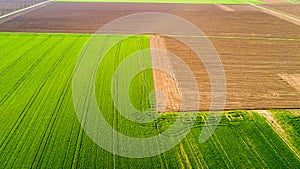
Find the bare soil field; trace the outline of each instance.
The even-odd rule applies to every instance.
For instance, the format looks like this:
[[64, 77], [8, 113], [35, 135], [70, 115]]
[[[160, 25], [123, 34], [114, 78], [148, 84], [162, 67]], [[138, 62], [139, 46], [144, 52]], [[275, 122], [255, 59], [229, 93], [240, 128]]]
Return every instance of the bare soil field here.
[[0, 3], [0, 16], [13, 12], [17, 10], [25, 8], [41, 2], [46, 1], [47, 0], [1, 0]]
[[127, 3], [52, 3], [45, 6], [1, 24], [0, 31], [11, 32], [55, 32], [78, 33], [93, 33], [107, 23], [122, 16], [142, 12], [163, 12], [173, 14], [181, 17], [191, 22], [201, 29], [206, 35], [215, 36], [241, 36], [295, 38], [300, 38], [300, 28], [296, 25], [267, 14], [256, 10], [255, 7], [250, 7], [247, 5], [238, 5], [233, 6], [227, 5], [224, 7], [231, 8], [235, 11], [225, 10], [215, 5], [199, 5], [177, 4], [149, 4]]
[[[230, 39], [216, 38], [212, 38], [210, 39], [218, 52], [223, 65], [226, 76], [227, 89], [225, 109], [231, 110], [234, 109], [261, 109], [284, 108], [300, 108], [300, 93], [296, 90], [295, 86], [291, 86], [288, 82], [279, 75], [284, 74], [300, 74], [300, 55], [299, 50], [294, 49], [300, 49], [300, 45], [299, 41], [269, 40]], [[180, 42], [169, 37], [165, 37], [165, 41], [168, 50], [181, 57], [195, 73], [199, 88], [201, 91], [200, 110], [208, 110], [210, 104], [210, 88], [209, 77], [200, 61], [192, 51], [186, 46]], [[186, 75], [179, 71], [174, 71], [175, 75], [185, 77]], [[176, 67], [176, 63], [171, 62], [174, 70], [180, 70], [180, 68]], [[195, 93], [195, 91], [191, 91], [191, 93]]]

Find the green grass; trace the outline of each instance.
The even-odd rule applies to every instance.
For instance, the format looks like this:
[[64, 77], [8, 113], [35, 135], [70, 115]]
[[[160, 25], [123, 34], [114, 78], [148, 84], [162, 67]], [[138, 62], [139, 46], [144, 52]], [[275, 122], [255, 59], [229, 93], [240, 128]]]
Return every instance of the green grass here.
[[[72, 96], [72, 76], [75, 65], [80, 52], [90, 35], [0, 33], [0, 139], [0, 168], [179, 168], [289, 168], [298, 168], [300, 162], [292, 152], [266, 122], [263, 117], [249, 111], [243, 111], [227, 112], [223, 114], [220, 124], [213, 135], [207, 142], [200, 144], [198, 139], [208, 113], [199, 113], [195, 124], [190, 133], [176, 147], [162, 154], [149, 158], [134, 159], [114, 155], [104, 150], [91, 140], [83, 130], [76, 116]], [[134, 36], [123, 40], [111, 49], [100, 64], [97, 74], [96, 85], [96, 94], [99, 107], [110, 125], [120, 132], [133, 137], [146, 137], [153, 136], [167, 129], [176, 119], [179, 113], [171, 113], [163, 115], [153, 122], [143, 124], [135, 123], [125, 118], [117, 111], [111, 98], [110, 87], [113, 73], [123, 60], [130, 54], [149, 47], [149, 36]], [[153, 89], [152, 71], [146, 70], [136, 75], [130, 85], [130, 99], [136, 108], [143, 110], [153, 107], [148, 96]], [[102, 44], [111, 43], [122, 36], [114, 35], [99, 35]], [[131, 64], [143, 67], [149, 63], [150, 54], [140, 57]], [[127, 77], [120, 77], [120, 84]], [[127, 71], [131, 67], [124, 67], [123, 71]], [[119, 96], [120, 100], [124, 99], [123, 96]]]
[[263, 2], [258, 0], [219, 0], [55, 0], [53, 1], [62, 2], [130, 2], [149, 3], [177, 3], [196, 4], [246, 4], [250, 3], [257, 4], [263, 4]]
[[298, 154], [300, 155], [300, 110], [273, 110], [271, 111], [273, 115], [278, 122], [279, 124], [284, 130], [287, 134], [288, 135], [288, 139], [296, 149]]

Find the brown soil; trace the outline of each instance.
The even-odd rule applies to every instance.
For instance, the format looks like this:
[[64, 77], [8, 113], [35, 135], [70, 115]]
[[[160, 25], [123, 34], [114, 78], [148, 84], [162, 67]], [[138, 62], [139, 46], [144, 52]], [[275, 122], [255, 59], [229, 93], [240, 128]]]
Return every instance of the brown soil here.
[[[300, 49], [300, 45], [299, 41], [286, 41], [264, 40], [229, 39], [215, 38], [211, 40], [219, 54], [225, 70], [227, 85], [227, 99], [225, 109], [260, 109], [283, 108], [300, 108], [300, 94], [277, 74], [299, 74], [300, 52], [294, 49]], [[180, 42], [174, 39], [167, 38], [165, 40], [168, 50], [180, 56], [191, 68], [195, 74], [199, 87], [202, 91], [201, 96], [201, 106], [200, 110], [207, 110], [210, 105], [210, 82], [204, 67], [191, 51]], [[179, 76], [186, 77], [184, 73], [177, 73], [174, 71], [176, 78]], [[180, 72], [180, 68], [172, 67]], [[197, 91], [190, 91], [191, 95]]]
[[47, 0], [1, 0], [0, 3], [0, 16], [13, 12], [17, 10], [25, 8], [31, 6], [35, 4], [41, 3], [42, 2]]
[[214, 5], [202, 5], [180, 4], [149, 4], [127, 3], [52, 3], [44, 7], [33, 11], [1, 24], [0, 31], [34, 32], [55, 32], [78, 33], [93, 33], [104, 25], [115, 19], [125, 15], [141, 12], [163, 12], [177, 15], [191, 22], [201, 29], [206, 35], [220, 35], [243, 36], [277, 37], [300, 38], [300, 27], [293, 24], [270, 15], [256, 10], [248, 5], [244, 5], [232, 6], [228, 5], [226, 6], [236, 11], [233, 12], [224, 10]]
[[[173, 73], [174, 75], [172, 65], [170, 61], [171, 58], [166, 54], [162, 54], [161, 52], [154, 50], [151, 51], [153, 70], [153, 74], [154, 84], [156, 91], [160, 91], [161, 93], [162, 94], [156, 93], [156, 110], [160, 112], [179, 111], [180, 109], [181, 97], [178, 85], [175, 81], [177, 80], [172, 77]], [[151, 36], [150, 39], [150, 45], [151, 49], [158, 49], [167, 50], [166, 47], [164, 39], [159, 36]], [[155, 69], [155, 68], [159, 68], [160, 69]]]
[[300, 20], [300, 4], [283, 3], [281, 4], [271, 4], [261, 5], [261, 6], [272, 9], [279, 11], [285, 12], [285, 13], [293, 15], [296, 17], [298, 17]]

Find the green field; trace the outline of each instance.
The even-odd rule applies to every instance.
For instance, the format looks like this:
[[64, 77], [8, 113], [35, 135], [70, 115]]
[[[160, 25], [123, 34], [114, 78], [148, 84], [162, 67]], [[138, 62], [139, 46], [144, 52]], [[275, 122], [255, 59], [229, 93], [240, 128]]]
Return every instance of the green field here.
[[[157, 156], [137, 159], [118, 156], [106, 151], [93, 142], [89, 136], [83, 130], [76, 116], [72, 95], [72, 84], [73, 72], [79, 55], [83, 47], [91, 35], [0, 33], [0, 128], [0, 168], [115, 168], [248, 168], [298, 168], [300, 161], [263, 118], [254, 112], [246, 111], [225, 112], [215, 133], [203, 145], [198, 142], [199, 136], [204, 125], [207, 113], [199, 113], [194, 126], [187, 136], [173, 149]], [[103, 58], [96, 75], [96, 88], [95, 92], [98, 104], [105, 118], [112, 127], [120, 132], [129, 136], [143, 138], [153, 136], [166, 130], [173, 124], [178, 116], [178, 113], [163, 114], [155, 121], [141, 124], [133, 122], [125, 118], [116, 110], [110, 90], [112, 76], [123, 60], [129, 55], [137, 51], [149, 48], [149, 37], [145, 35], [126, 38], [112, 48]], [[153, 108], [153, 98], [147, 96], [154, 89], [151, 70], [145, 70], [136, 75], [130, 85], [129, 96], [133, 105], [142, 111]], [[97, 35], [100, 40], [100, 48], [123, 37], [122, 35]], [[149, 53], [132, 62], [132, 66], [146, 67], [151, 62]], [[117, 78], [118, 84], [124, 82], [127, 78], [123, 76]], [[130, 71], [131, 67], [123, 67], [123, 72]], [[120, 94], [119, 101], [125, 99]], [[157, 144], [161, 144], [158, 139]]]
[[55, 0], [53, 1], [62, 2], [123, 2], [142, 3], [180, 3], [185, 4], [183, 3], [190, 4], [247, 4], [251, 3], [256, 4], [262, 4], [264, 3], [258, 0]]
[[292, 144], [295, 148], [298, 154], [300, 155], [300, 111], [298, 110], [272, 110], [271, 112], [280, 125], [286, 133], [287, 134], [287, 138]]

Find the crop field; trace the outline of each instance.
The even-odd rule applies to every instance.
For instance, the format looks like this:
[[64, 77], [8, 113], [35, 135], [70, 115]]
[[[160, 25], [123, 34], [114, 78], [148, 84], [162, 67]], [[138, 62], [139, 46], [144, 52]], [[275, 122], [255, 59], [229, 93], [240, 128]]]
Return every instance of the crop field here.
[[272, 110], [271, 112], [275, 118], [278, 122], [282, 129], [285, 131], [286, 135], [288, 135], [287, 138], [292, 144], [295, 148], [295, 150], [298, 154], [299, 156], [300, 152], [300, 140], [299, 142], [300, 134], [300, 125], [299, 121], [300, 115], [299, 110], [294, 110], [290, 109], [292, 110]]
[[[42, 6], [0, 20], [0, 168], [169, 168], [276, 168], [297, 169], [300, 164], [300, 125], [299, 121], [300, 97], [300, 28], [298, 4], [292, 7], [290, 3], [272, 3], [268, 1], [210, 0], [167, 0], [163, 1], [151, 0], [121, 0], [117, 2], [108, 0], [55, 0]], [[190, 22], [204, 33], [200, 37], [188, 31], [181, 34], [170, 35], [138, 29], [139, 19], [134, 23], [128, 22], [128, 26], [98, 33], [98, 29], [114, 20], [124, 16], [142, 12], [154, 12], [175, 15]], [[185, 42], [177, 40], [187, 38], [194, 42], [200, 39], [208, 39], [218, 54], [226, 76], [226, 101], [223, 110], [209, 111], [215, 96], [212, 92], [212, 83], [206, 65]], [[195, 91], [187, 81], [187, 72], [176, 60], [155, 50], [166, 50], [178, 56], [191, 71], [199, 91]], [[140, 19], [145, 22], [153, 19], [149, 25], [165, 29], [165, 23], [150, 15]], [[154, 140], [142, 143], [124, 140], [124, 136], [133, 140]], [[183, 103], [182, 92], [187, 89], [188, 101]], [[199, 99], [192, 98], [197, 92], [201, 93]], [[201, 141], [203, 135], [208, 134], [207, 140]], [[20, 3], [17, 3], [22, 8], [26, 7]], [[164, 68], [162, 73], [157, 67]], [[190, 109], [198, 104], [198, 108]]]

